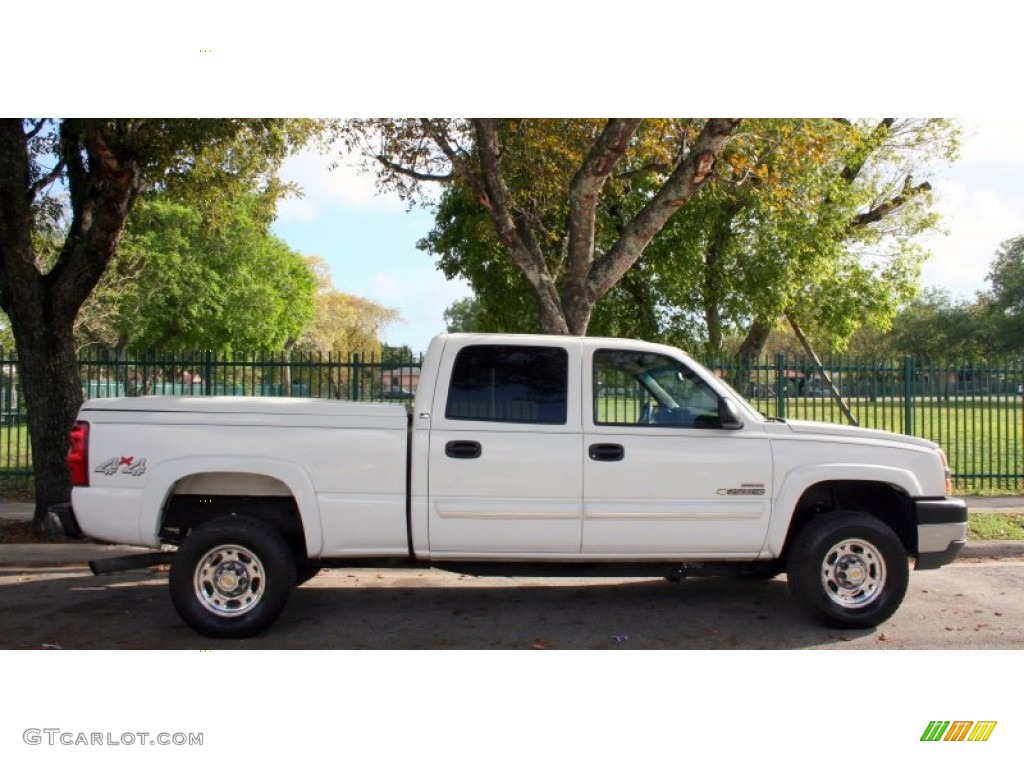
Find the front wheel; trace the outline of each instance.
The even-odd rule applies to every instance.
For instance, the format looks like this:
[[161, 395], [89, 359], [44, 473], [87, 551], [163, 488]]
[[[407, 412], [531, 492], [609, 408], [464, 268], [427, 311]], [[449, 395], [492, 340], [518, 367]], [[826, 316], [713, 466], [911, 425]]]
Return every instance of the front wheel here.
[[892, 529], [875, 517], [859, 512], [838, 512], [825, 514], [811, 521], [797, 534], [789, 553], [787, 575], [790, 591], [801, 607], [833, 626], [844, 628], [874, 627], [891, 617], [903, 600], [908, 585], [909, 571], [907, 551]]
[[256, 635], [276, 620], [296, 582], [296, 568], [293, 556], [285, 540], [274, 528], [259, 520], [242, 516], [231, 516], [215, 519], [200, 526], [183, 541], [172, 562], [169, 583], [172, 603], [182, 619], [197, 632], [210, 637], [239, 638]]

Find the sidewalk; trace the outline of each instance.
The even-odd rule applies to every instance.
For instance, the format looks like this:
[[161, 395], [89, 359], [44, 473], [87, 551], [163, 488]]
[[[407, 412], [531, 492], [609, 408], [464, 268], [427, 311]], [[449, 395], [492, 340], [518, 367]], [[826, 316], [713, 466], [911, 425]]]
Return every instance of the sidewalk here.
[[[0, 567], [48, 567], [84, 564], [91, 560], [151, 551], [143, 548], [120, 545], [109, 545], [68, 540], [61, 542], [9, 544], [0, 544]], [[1024, 541], [969, 541], [959, 557], [972, 558], [1024, 557]], [[1011, 512], [1024, 513], [1024, 497], [967, 497], [968, 508], [974, 512]], [[30, 503], [0, 501], [0, 521], [30, 521], [33, 515], [34, 505]]]

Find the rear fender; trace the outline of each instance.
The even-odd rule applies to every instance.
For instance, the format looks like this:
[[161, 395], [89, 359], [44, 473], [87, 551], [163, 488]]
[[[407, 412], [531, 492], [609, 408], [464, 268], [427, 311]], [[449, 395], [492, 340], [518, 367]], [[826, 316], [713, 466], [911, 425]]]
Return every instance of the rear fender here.
[[322, 554], [323, 540], [319, 508], [313, 484], [307, 472], [298, 465], [276, 459], [250, 456], [236, 457], [216, 456], [191, 456], [162, 463], [149, 469], [147, 485], [143, 495], [142, 510], [139, 521], [139, 532], [144, 541], [152, 542], [152, 546], [158, 546], [160, 528], [166, 504], [177, 482], [186, 477], [212, 473], [231, 473], [269, 477], [278, 481], [288, 488], [298, 508], [304, 533], [307, 555], [315, 558]]

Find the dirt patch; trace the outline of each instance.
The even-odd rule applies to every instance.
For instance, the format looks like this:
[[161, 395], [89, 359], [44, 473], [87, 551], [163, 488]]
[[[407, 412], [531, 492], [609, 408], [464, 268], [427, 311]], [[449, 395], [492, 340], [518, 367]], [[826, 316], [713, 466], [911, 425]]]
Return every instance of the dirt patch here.
[[4, 520], [0, 522], [0, 544], [39, 543], [53, 541], [53, 539], [37, 535], [32, 532], [31, 521], [16, 521]]
[[64, 537], [44, 536], [38, 536], [32, 532], [32, 520], [0, 520], [0, 544], [43, 544], [66, 541]]

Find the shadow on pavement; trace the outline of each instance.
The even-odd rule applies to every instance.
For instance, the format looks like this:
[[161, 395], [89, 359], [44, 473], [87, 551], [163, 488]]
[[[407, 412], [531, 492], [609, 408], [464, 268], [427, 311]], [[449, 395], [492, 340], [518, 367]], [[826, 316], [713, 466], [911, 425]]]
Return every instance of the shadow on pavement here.
[[375, 582], [374, 572], [325, 572], [294, 593], [278, 622], [258, 637], [241, 640], [204, 639], [182, 623], [170, 604], [165, 572], [155, 570], [96, 577], [81, 569], [4, 570], [0, 572], [0, 649], [32, 649], [49, 645], [63, 648], [198, 649], [789, 649], [840, 645], [875, 632], [826, 629], [800, 613], [790, 598], [784, 578], [763, 582], [724, 578], [690, 578], [677, 585], [660, 579], [592, 581], [567, 585], [554, 580], [473, 578], [444, 575], [439, 579], [458, 580], [454, 586], [442, 586], [431, 572], [410, 572]]

